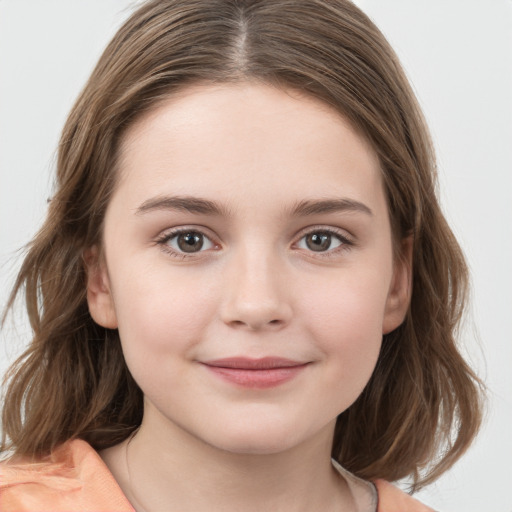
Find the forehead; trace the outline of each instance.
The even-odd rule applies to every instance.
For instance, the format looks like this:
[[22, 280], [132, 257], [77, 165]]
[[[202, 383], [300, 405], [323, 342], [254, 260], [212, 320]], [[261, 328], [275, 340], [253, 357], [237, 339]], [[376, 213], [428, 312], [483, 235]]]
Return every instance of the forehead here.
[[337, 111], [320, 101], [292, 90], [283, 90], [268, 86], [242, 83], [225, 85], [200, 85], [187, 88], [168, 98], [129, 127], [122, 140], [119, 158], [120, 181], [119, 188], [136, 200], [143, 200], [145, 196], [165, 193], [210, 196], [236, 204], [254, 198], [271, 195], [276, 201], [302, 197], [306, 194], [312, 196], [341, 195], [357, 200], [373, 200], [382, 195], [382, 183], [378, 158], [370, 146]]

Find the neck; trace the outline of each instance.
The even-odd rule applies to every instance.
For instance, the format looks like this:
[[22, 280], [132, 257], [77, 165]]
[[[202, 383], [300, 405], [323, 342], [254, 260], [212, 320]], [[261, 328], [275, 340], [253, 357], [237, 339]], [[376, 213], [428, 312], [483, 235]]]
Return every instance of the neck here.
[[287, 451], [262, 454], [244, 454], [228, 452], [207, 444], [175, 425], [167, 423], [164, 427], [155, 428], [153, 421], [145, 416], [145, 420], [137, 433], [128, 441], [111, 449], [114, 457], [108, 455], [104, 458], [123, 490], [138, 512], [152, 512], [158, 510], [172, 510], [200, 512], [233, 511], [254, 512], [264, 510], [299, 512], [310, 510], [352, 510], [355, 506], [346, 482], [332, 468], [330, 457], [334, 424], [330, 425], [319, 435]]

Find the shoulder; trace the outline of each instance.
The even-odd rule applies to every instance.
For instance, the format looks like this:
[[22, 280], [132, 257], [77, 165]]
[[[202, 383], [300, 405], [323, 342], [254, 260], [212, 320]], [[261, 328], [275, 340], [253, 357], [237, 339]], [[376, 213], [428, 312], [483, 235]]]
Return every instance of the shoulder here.
[[417, 500], [402, 491], [390, 483], [384, 480], [377, 480], [373, 482], [377, 490], [378, 498], [378, 505], [377, 512], [435, 512], [431, 508], [421, 503]]
[[380, 479], [370, 482], [357, 477], [345, 469], [336, 461], [332, 459], [332, 463], [334, 467], [345, 479], [355, 499], [358, 506], [358, 510], [365, 510], [379, 512], [434, 512], [433, 510], [399, 489], [387, 481]]
[[47, 511], [55, 512], [72, 510], [77, 512], [82, 511], [104, 510], [124, 512], [135, 512], [123, 494], [112, 475], [95, 450], [83, 440], [73, 440], [62, 445], [48, 456], [35, 461], [23, 459], [13, 459], [0, 464], [0, 512]]

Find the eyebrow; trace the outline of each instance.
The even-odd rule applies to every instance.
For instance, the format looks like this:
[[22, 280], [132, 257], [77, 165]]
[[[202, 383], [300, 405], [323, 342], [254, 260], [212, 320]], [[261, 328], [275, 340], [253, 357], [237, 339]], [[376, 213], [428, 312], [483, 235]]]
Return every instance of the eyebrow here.
[[332, 198], [334, 199], [312, 200], [303, 200], [297, 203], [292, 210], [292, 215], [297, 217], [328, 213], [349, 212], [360, 212], [372, 216], [373, 212], [368, 206], [361, 202], [346, 198]]
[[212, 201], [206, 199], [188, 196], [162, 196], [149, 199], [140, 205], [136, 211], [137, 215], [160, 210], [175, 210], [198, 214], [230, 217], [229, 211], [220, 205]]
[[[230, 217], [231, 213], [228, 209], [217, 203], [207, 199], [189, 196], [161, 196], [145, 200], [136, 210], [136, 215], [144, 214], [149, 212], [163, 210], [174, 210], [206, 215]], [[358, 201], [346, 198], [318, 199], [301, 200], [292, 207], [291, 212], [291, 216], [295, 217], [308, 216], [327, 213], [350, 212], [360, 212], [371, 216], [374, 212], [366, 205]]]

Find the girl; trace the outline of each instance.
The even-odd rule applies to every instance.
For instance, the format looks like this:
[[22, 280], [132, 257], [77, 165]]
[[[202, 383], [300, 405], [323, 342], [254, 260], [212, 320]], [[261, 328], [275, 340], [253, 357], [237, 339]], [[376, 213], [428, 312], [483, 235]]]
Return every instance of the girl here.
[[122, 27], [104, 53], [68, 119], [59, 148], [56, 189], [45, 224], [29, 248], [10, 301], [23, 291], [35, 334], [31, 346], [10, 371], [3, 415], [3, 449], [12, 455], [2, 467], [1, 510], [120, 510], [155, 511], [278, 510], [411, 511], [428, 509], [386, 482], [409, 477], [415, 490], [436, 479], [461, 456], [477, 432], [480, 421], [479, 381], [457, 352], [454, 337], [466, 296], [467, 274], [462, 254], [440, 211], [435, 194], [435, 166], [427, 129], [395, 55], [374, 24], [348, 1], [153, 0], [142, 5]]

